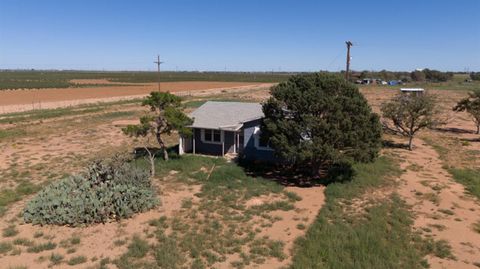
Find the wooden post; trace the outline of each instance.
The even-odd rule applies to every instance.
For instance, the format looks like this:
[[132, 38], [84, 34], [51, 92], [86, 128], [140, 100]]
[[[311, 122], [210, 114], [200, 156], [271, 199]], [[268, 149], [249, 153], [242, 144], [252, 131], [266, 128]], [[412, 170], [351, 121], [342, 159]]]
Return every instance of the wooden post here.
[[237, 142], [237, 138], [236, 140], [237, 133], [235, 132], [233, 133], [234, 143], [234, 153], [237, 153], [237, 148], [236, 150]]
[[224, 132], [225, 131], [221, 130], [221, 135], [222, 149], [222, 156], [226, 155], [225, 154], [224, 149], [225, 151], [224, 146]]
[[184, 153], [184, 138], [181, 136], [180, 135], [179, 142], [179, 155], [183, 155]]
[[196, 145], [195, 141], [196, 143], [195, 136], [195, 128], [193, 128], [193, 138], [192, 136], [193, 140], [193, 154], [196, 154]]

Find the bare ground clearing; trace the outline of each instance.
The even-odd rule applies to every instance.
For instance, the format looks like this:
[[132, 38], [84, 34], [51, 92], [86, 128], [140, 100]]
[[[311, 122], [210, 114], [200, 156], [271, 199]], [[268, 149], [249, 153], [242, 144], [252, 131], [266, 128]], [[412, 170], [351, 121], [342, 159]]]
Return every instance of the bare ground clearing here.
[[[406, 202], [410, 205], [415, 217], [414, 229], [422, 233], [425, 238], [431, 238], [436, 241], [445, 240], [451, 247], [451, 251], [455, 258], [441, 258], [433, 256], [426, 257], [432, 268], [477, 268], [480, 263], [480, 233], [473, 228], [475, 224], [480, 222], [480, 199], [466, 193], [463, 185], [455, 181], [447, 170], [448, 167], [480, 169], [480, 137], [474, 133], [474, 126], [467, 113], [453, 113], [451, 109], [457, 101], [465, 96], [466, 92], [438, 90], [428, 91], [437, 96], [443, 114], [448, 120], [447, 124], [436, 130], [423, 131], [414, 141], [415, 150], [411, 151], [404, 149], [386, 149], [402, 159], [401, 168], [405, 171], [399, 179], [400, 184], [397, 191]], [[380, 104], [393, 96], [395, 91], [372, 89], [362, 89], [375, 111], [379, 111]], [[432, 140], [446, 152], [441, 156], [432, 146]], [[405, 139], [396, 137], [392, 139], [398, 143], [406, 143]]]

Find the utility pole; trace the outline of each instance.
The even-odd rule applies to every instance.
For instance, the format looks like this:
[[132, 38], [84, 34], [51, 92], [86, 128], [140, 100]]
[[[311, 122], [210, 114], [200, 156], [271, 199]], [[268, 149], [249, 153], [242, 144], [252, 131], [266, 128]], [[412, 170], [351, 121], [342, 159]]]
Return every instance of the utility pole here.
[[153, 62], [156, 64], [157, 64], [158, 76], [158, 90], [160, 93], [161, 89], [161, 85], [160, 80], [161, 76], [160, 69], [160, 65], [165, 62], [161, 62], [160, 60], [160, 57], [161, 56], [157, 55], [157, 61]]
[[351, 41], [346, 41], [347, 49], [346, 67], [345, 78], [348, 82], [349, 77], [350, 61], [350, 49], [353, 44]]

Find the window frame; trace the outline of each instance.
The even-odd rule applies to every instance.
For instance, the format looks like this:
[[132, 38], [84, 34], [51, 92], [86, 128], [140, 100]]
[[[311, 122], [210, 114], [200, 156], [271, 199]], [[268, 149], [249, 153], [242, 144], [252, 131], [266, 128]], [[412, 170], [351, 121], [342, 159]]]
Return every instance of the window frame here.
[[[214, 129], [208, 129], [204, 128], [202, 129], [201, 130], [201, 139], [203, 143], [212, 144], [222, 144], [224, 140], [224, 133], [222, 130]], [[214, 140], [216, 131], [220, 136], [220, 140], [218, 141]], [[206, 133], [207, 133], [206, 130], [208, 130], [210, 138], [208, 139], [207, 140]]]
[[255, 127], [259, 129], [257, 129], [255, 130], [254, 137], [254, 145], [256, 149], [261, 150], [267, 151], [271, 151], [275, 150], [273, 148], [269, 146], [269, 142], [267, 142], [267, 146], [262, 146], [260, 145], [261, 133], [260, 129], [257, 127]]

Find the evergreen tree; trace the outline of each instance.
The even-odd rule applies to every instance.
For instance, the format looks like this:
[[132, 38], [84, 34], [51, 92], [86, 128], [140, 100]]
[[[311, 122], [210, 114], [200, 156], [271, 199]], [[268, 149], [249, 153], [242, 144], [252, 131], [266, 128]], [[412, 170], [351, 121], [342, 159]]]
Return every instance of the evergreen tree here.
[[381, 145], [381, 127], [378, 116], [373, 113], [366, 100], [355, 85], [349, 83], [339, 76], [325, 73], [314, 73], [294, 76], [271, 89], [271, 96], [263, 106], [265, 116], [262, 127], [262, 133], [270, 138], [270, 144], [274, 149], [277, 155], [295, 168], [307, 168], [315, 175], [323, 168], [327, 168], [333, 164], [355, 161], [367, 162], [373, 160], [377, 155]]

